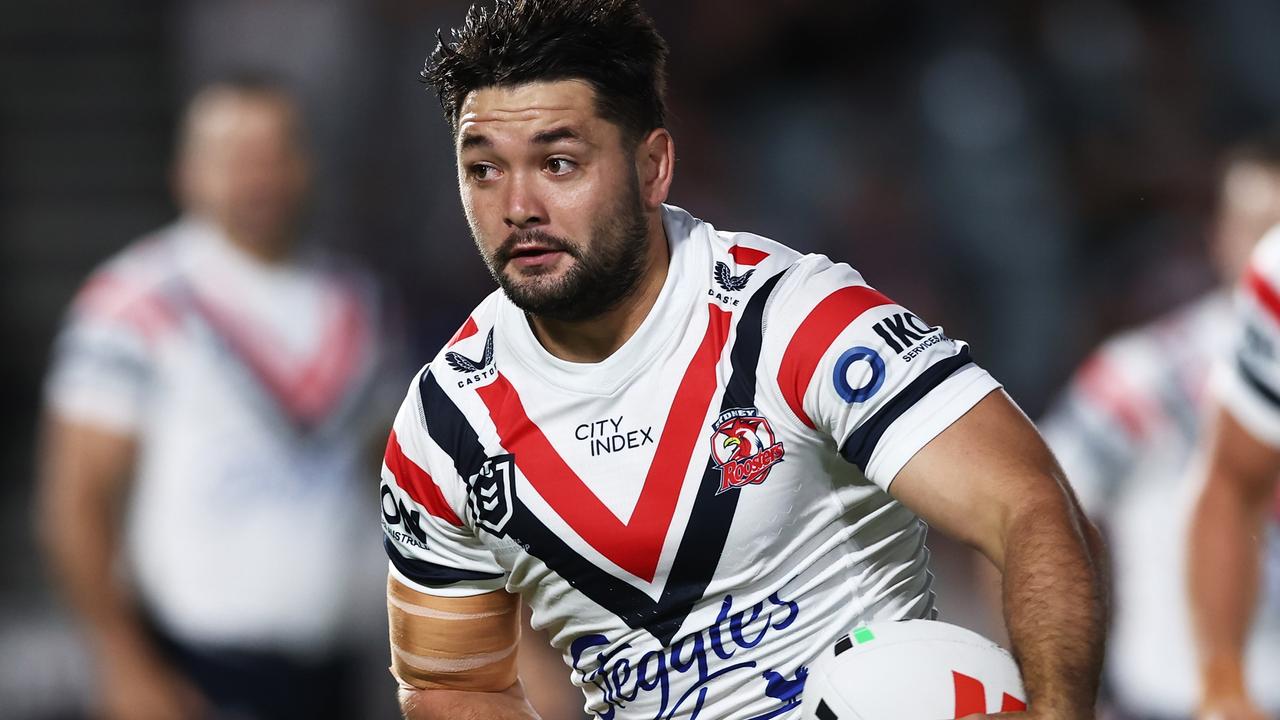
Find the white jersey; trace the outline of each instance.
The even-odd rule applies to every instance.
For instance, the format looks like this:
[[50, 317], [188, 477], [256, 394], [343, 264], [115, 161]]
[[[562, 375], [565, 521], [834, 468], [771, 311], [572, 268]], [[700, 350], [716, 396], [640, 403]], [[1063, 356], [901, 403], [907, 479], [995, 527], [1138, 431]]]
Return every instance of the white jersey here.
[[[212, 226], [186, 219], [130, 246], [97, 270], [77, 297], [58, 342], [46, 390], [48, 405], [60, 416], [137, 438], [139, 450], [126, 521], [127, 565], [146, 608], [166, 631], [186, 643], [268, 649], [308, 655], [328, 650], [349, 618], [344, 604], [351, 577], [379, 561], [365, 552], [377, 544], [350, 510], [364, 495], [359, 483], [379, 407], [379, 378], [385, 356], [382, 308], [370, 279], [311, 256], [268, 267], [237, 249]], [[299, 559], [304, 556], [325, 558], [322, 567]]]
[[[1107, 647], [1106, 677], [1111, 691], [1125, 711], [1148, 717], [1188, 717], [1194, 714], [1199, 698], [1197, 665], [1186, 595], [1186, 537], [1197, 488], [1191, 480], [1194, 457], [1203, 424], [1205, 394], [1212, 366], [1230, 343], [1231, 303], [1226, 294], [1212, 294], [1143, 326], [1108, 340], [1084, 363], [1039, 427], [1063, 466], [1087, 513], [1105, 528], [1113, 560], [1114, 606]], [[1261, 621], [1250, 651], [1256, 697], [1272, 710], [1280, 710], [1280, 686], [1266, 681], [1280, 661], [1280, 616]], [[1280, 576], [1272, 572], [1270, 596], [1280, 599], [1276, 586]]]
[[586, 709], [600, 718], [741, 720], [793, 715], [809, 664], [826, 644], [860, 621], [935, 616], [923, 522], [885, 493], [897, 473], [919, 449], [999, 385], [970, 360], [967, 348], [870, 288], [852, 268], [750, 234], [721, 232], [670, 206], [663, 211], [672, 260], [664, 286], [649, 315], [623, 347], [599, 364], [577, 364], [554, 358], [537, 342], [523, 313], [497, 292], [480, 305], [447, 348], [418, 375], [396, 420], [383, 471], [383, 520], [392, 573], [424, 594], [469, 595], [503, 588], [523, 596], [586, 695]]

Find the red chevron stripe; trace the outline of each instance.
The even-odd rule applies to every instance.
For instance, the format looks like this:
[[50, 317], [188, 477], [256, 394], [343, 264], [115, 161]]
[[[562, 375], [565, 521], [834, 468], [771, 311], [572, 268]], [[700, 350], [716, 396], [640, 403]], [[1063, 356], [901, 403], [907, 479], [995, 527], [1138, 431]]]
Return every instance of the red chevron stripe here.
[[423, 507], [429, 514], [460, 528], [462, 523], [447, 501], [431, 476], [424, 470], [405, 455], [393, 428], [389, 437], [383, 461], [394, 477], [397, 483], [415, 502]]
[[501, 372], [493, 383], [477, 389], [497, 429], [502, 445], [515, 455], [517, 465], [536, 490], [582, 539], [625, 571], [652, 583], [688, 467], [703, 435], [702, 423], [718, 386], [716, 368], [728, 337], [731, 314], [710, 304], [708, 330], [688, 366], [678, 388], [630, 522], [623, 523], [609, 510], [570, 468], [536, 424], [529, 418], [516, 390]]
[[795, 331], [781, 361], [778, 374], [778, 384], [784, 398], [797, 418], [810, 428], [814, 428], [814, 424], [803, 409], [803, 400], [817, 367], [823, 356], [840, 333], [864, 312], [878, 306], [893, 304], [891, 300], [873, 289], [863, 286], [852, 286], [838, 289], [819, 302]]
[[360, 361], [371, 338], [363, 301], [352, 288], [335, 287], [328, 301], [331, 305], [322, 337], [311, 354], [304, 358], [291, 357], [282, 352], [274, 336], [253, 322], [252, 318], [225, 309], [196, 293], [192, 294], [192, 303], [210, 325], [245, 363], [286, 412], [297, 421], [318, 422], [331, 412], [346, 395], [360, 368]]

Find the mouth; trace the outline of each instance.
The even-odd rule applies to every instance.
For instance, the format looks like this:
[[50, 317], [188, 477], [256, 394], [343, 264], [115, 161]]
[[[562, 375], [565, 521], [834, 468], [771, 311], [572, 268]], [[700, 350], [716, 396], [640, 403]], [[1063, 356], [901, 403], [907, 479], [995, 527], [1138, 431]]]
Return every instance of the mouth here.
[[563, 256], [568, 255], [565, 251], [552, 245], [540, 243], [528, 243], [517, 245], [507, 255], [507, 262], [521, 269], [535, 269], [547, 267], [556, 262]]

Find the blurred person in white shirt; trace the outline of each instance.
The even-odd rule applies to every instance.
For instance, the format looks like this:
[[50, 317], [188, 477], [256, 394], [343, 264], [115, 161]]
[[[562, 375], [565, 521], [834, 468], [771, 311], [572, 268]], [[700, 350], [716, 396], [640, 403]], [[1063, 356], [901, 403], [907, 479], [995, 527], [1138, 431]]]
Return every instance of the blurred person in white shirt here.
[[369, 440], [381, 432], [386, 371], [395, 363], [395, 333], [380, 290], [370, 275], [304, 244], [302, 212], [311, 181], [299, 107], [280, 83], [248, 75], [208, 85], [191, 100], [181, 130], [175, 176], [182, 217], [132, 244], [96, 268], [71, 305], [48, 376], [41, 448], [40, 533], [59, 585], [82, 624], [97, 668], [99, 713], [109, 719], [355, 717], [356, 616], [378, 606], [359, 606], [357, 589], [381, 572], [377, 536], [353, 509], [376, 502], [362, 481], [372, 470]]
[[[1089, 514], [1106, 530], [1113, 555], [1114, 607], [1104, 675], [1112, 702], [1121, 716], [1137, 718], [1189, 718], [1195, 713], [1199, 696], [1191, 617], [1185, 595], [1186, 536], [1196, 489], [1190, 470], [1205, 425], [1204, 410], [1211, 368], [1231, 345], [1232, 326], [1230, 286], [1245, 268], [1250, 252], [1269, 227], [1280, 221], [1280, 138], [1268, 137], [1240, 144], [1226, 155], [1221, 177], [1218, 217], [1210, 239], [1220, 286], [1148, 323], [1106, 340], [1083, 364], [1040, 426]], [[1280, 668], [1280, 616], [1262, 621], [1250, 650], [1258, 701], [1273, 712], [1280, 712], [1280, 682], [1276, 682], [1276, 668]], [[1270, 594], [1280, 600], [1280, 572], [1273, 572]]]

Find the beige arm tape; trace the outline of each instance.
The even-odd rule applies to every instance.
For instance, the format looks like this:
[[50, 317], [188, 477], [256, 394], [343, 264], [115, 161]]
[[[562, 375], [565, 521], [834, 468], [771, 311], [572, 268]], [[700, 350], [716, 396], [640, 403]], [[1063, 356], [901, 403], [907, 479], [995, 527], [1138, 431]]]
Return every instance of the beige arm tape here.
[[520, 634], [519, 597], [502, 590], [476, 596], [451, 598], [427, 595], [409, 588], [392, 576], [388, 580], [387, 596], [392, 665], [390, 670], [404, 688], [431, 689], [435, 688], [471, 691], [502, 691], [514, 684], [517, 677], [516, 660]]

